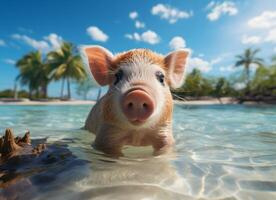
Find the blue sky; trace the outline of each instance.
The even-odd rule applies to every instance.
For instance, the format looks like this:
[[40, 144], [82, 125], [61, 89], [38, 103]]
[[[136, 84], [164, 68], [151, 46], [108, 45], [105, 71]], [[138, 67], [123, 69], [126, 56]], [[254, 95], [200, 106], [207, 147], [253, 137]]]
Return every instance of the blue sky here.
[[[123, 0], [119, 1], [103, 0], [99, 1], [85, 0], [80, 1], [72, 0], [61, 1], [51, 0], [44, 1], [30, 0], [26, 1], [13, 0], [9, 1], [1, 1], [0, 12], [0, 90], [13, 87], [14, 79], [19, 74], [13, 63], [28, 51], [38, 49], [45, 53], [50, 50], [57, 48], [63, 39], [72, 42], [76, 45], [87, 44], [96, 44], [104, 46], [114, 53], [140, 47], [147, 48], [165, 54], [176, 48], [189, 48], [192, 52], [188, 69], [191, 70], [196, 67], [202, 70], [206, 75], [215, 76], [227, 76], [236, 71], [233, 67], [235, 56], [243, 51], [247, 47], [260, 47], [262, 50], [260, 54], [269, 64], [269, 58], [276, 53], [276, 5], [275, 0], [243, 0], [235, 1], [187, 0], [127, 1]], [[53, 96], [59, 96], [60, 82], [50, 84], [49, 94]]]

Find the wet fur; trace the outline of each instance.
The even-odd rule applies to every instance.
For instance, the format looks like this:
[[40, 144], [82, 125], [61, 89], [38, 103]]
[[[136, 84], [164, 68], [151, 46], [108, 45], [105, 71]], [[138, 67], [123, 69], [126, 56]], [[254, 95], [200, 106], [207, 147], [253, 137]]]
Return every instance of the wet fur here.
[[164, 107], [163, 113], [160, 113], [160, 118], [158, 122], [152, 127], [141, 129], [125, 129], [125, 127], [120, 127], [121, 123], [115, 115], [111, 95], [109, 92], [101, 98], [94, 106], [90, 112], [86, 120], [84, 128], [97, 135], [93, 145], [96, 149], [100, 150], [108, 154], [118, 155], [122, 155], [121, 150], [124, 145], [141, 146], [146, 146], [151, 145], [154, 149], [154, 154], [157, 155], [163, 153], [168, 150], [170, 146], [175, 142], [172, 135], [172, 113], [173, 107], [171, 94], [167, 94], [167, 99], [166, 103]]

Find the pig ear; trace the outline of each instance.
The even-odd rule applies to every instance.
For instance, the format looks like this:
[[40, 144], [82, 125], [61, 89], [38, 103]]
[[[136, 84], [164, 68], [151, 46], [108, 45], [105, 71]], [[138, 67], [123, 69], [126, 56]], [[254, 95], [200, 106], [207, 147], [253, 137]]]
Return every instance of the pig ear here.
[[170, 86], [173, 88], [177, 88], [181, 86], [183, 84], [186, 67], [189, 52], [190, 51], [182, 49], [184, 50], [177, 50], [170, 53], [165, 57], [165, 66], [167, 70], [169, 81]]
[[111, 52], [104, 48], [100, 46], [81, 46], [80, 48], [81, 56], [85, 66], [88, 73], [93, 76], [97, 83], [102, 86], [107, 85], [110, 83], [109, 71], [111, 67], [112, 63], [113, 55]]

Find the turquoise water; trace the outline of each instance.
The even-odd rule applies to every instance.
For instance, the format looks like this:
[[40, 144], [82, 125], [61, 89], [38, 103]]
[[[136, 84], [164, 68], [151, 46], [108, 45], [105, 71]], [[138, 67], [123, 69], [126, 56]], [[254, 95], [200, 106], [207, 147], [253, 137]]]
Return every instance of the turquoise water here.
[[[74, 154], [74, 161], [55, 163], [47, 167], [48, 172], [42, 176], [36, 173], [25, 175], [18, 188], [27, 183], [29, 188], [20, 191], [19, 199], [167, 199], [276, 199], [276, 106], [248, 106], [238, 105], [216, 106], [176, 106], [174, 114], [174, 134], [176, 142], [174, 153], [157, 157], [151, 157], [151, 148], [137, 148], [127, 147], [124, 151], [126, 156], [119, 159], [113, 159], [105, 156], [93, 150], [91, 146], [94, 136], [86, 131], [79, 130], [92, 106], [81, 105], [83, 106], [0, 106], [0, 132], [4, 132], [5, 128], [12, 127], [17, 134], [21, 134], [27, 129], [31, 130], [32, 139], [47, 137], [49, 143], [61, 142]], [[15, 186], [11, 186], [0, 191], [3, 196], [13, 192]]]

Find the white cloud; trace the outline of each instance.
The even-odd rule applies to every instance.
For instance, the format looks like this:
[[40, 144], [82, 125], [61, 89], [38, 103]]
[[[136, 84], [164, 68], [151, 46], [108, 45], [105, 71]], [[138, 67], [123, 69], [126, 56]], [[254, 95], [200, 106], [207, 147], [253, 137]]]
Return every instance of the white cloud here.
[[42, 51], [44, 51], [44, 52], [49, 50], [50, 48], [49, 44], [46, 41], [42, 40], [39, 41], [25, 35], [15, 34], [13, 34], [12, 37], [14, 39], [22, 41], [28, 45], [34, 48], [35, 49]]
[[134, 19], [136, 19], [138, 17], [138, 13], [135, 11], [129, 13], [129, 18]]
[[257, 36], [251, 36], [243, 35], [241, 42], [244, 44], [259, 44], [261, 41], [261, 37]]
[[139, 29], [140, 28], [145, 28], [145, 23], [142, 22], [138, 20], [136, 20], [135, 23], [135, 27]]
[[166, 20], [171, 24], [175, 23], [180, 19], [185, 19], [190, 18], [193, 14], [190, 10], [190, 12], [180, 10], [176, 8], [174, 8], [168, 5], [160, 4], [156, 4], [158, 5], [153, 6], [151, 12], [153, 15], [157, 15], [160, 16], [161, 19], [165, 19]]
[[[131, 40], [135, 40], [140, 41], [140, 35], [139, 34], [135, 32], [136, 33], [130, 34], [125, 34], [125, 37]], [[136, 37], [135, 38], [135, 36], [136, 36]]]
[[202, 57], [206, 56], [202, 53], [198, 54], [199, 57]]
[[138, 28], [136, 29], [145, 28], [145, 23], [139, 20], [134, 20], [136, 19], [138, 18], [138, 13], [135, 11], [131, 12], [129, 14], [130, 19], [131, 19], [135, 21], [135, 27]]
[[267, 38], [266, 36], [265, 41], [270, 42], [276, 43], [276, 28], [273, 29], [268, 32]]
[[57, 35], [58, 34], [53, 33], [49, 34], [50, 35], [44, 37], [45, 40], [49, 41], [49, 42], [52, 47], [52, 49], [59, 49], [61, 46], [63, 41], [62, 37]]
[[174, 36], [176, 37], [173, 37], [169, 43], [169, 45], [172, 50], [181, 49], [186, 47], [186, 43], [184, 39], [183, 38], [179, 36]]
[[203, 72], [210, 72], [208, 71], [212, 70], [212, 66], [208, 61], [201, 59], [203, 58], [195, 57], [191, 57], [188, 62], [188, 66], [187, 68], [190, 73], [194, 68], [198, 69]]
[[[260, 34], [263, 36], [255, 36], [261, 38], [258, 40], [262, 40], [264, 42], [269, 42], [276, 43], [276, 11], [264, 11], [259, 15], [254, 17], [248, 21], [248, 26], [253, 29], [259, 29], [263, 31]], [[261, 39], [262, 38], [264, 39]]]
[[125, 37], [129, 39], [133, 39], [133, 35], [129, 34], [125, 34]]
[[276, 26], [276, 11], [265, 11], [260, 15], [255, 17], [249, 20], [248, 23], [249, 27], [254, 28], [271, 28], [275, 26]]
[[[200, 70], [201, 71], [206, 73], [211, 71], [215, 65], [216, 65], [226, 59], [229, 55], [230, 54], [225, 53], [209, 61], [207, 60], [205, 60], [201, 57], [192, 57], [189, 59], [188, 66], [188, 71], [190, 72], [195, 68]], [[221, 66], [220, 71], [229, 71], [230, 73], [230, 66], [226, 67], [222, 67]]]
[[125, 37], [129, 39], [134, 40], [140, 41], [141, 40], [141, 36], [137, 33], [136, 32], [132, 34], [126, 34]]
[[223, 57], [221, 56], [218, 57], [211, 60], [210, 64], [213, 65], [220, 63], [223, 59]]
[[5, 59], [3, 60], [6, 64], [15, 65], [16, 61], [12, 59]]
[[233, 16], [237, 14], [238, 12], [238, 10], [234, 2], [230, 1], [225, 1], [220, 3], [220, 2], [211, 1], [207, 6], [207, 10], [210, 10], [210, 13], [208, 13], [207, 18], [211, 21], [215, 21], [219, 19], [222, 15], [226, 15]]
[[21, 41], [35, 49], [39, 50], [46, 53], [47, 52], [51, 50], [54, 50], [59, 49], [63, 41], [62, 37], [56, 34], [57, 33], [52, 33], [47, 36], [43, 37], [44, 40], [37, 40], [30, 37], [26, 35], [17, 34], [13, 34], [11, 37], [14, 39]]
[[154, 32], [150, 30], [147, 31], [143, 33], [142, 33], [141, 37], [143, 41], [148, 43], [151, 44], [155, 44], [159, 43], [160, 39], [160, 37]]
[[4, 40], [0, 39], [0, 46], [6, 46], [6, 44]]
[[252, 63], [254, 64], [250, 64], [250, 66], [249, 66], [251, 70], [253, 70], [254, 71], [260, 67], [258, 64]]
[[232, 72], [238, 69], [236, 68], [232, 65], [227, 65], [229, 66], [222, 66], [218, 69], [222, 72]]
[[91, 26], [89, 27], [88, 27], [86, 31], [87, 31], [87, 33], [93, 40], [102, 42], [106, 42], [108, 39], [109, 38], [107, 34], [106, 34], [101, 30], [97, 27], [95, 26]]
[[153, 31], [149, 30], [147, 31], [146, 31], [141, 34], [136, 33], [136, 32], [132, 34], [126, 34], [125, 37], [132, 40], [141, 41], [154, 45], [152, 44], [156, 44], [160, 42], [160, 37]]
[[214, 1], [213, 1], [209, 2], [209, 3], [206, 7], [207, 10], [212, 9], [216, 4], [216, 2]]

